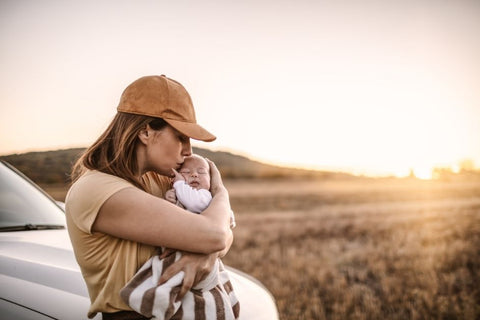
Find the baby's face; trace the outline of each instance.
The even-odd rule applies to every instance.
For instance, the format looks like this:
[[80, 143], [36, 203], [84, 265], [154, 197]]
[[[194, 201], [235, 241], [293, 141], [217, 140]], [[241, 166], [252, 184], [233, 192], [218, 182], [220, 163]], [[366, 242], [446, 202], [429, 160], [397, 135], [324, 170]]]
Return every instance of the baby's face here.
[[207, 162], [204, 158], [195, 155], [186, 158], [179, 172], [184, 178], [186, 182], [190, 186], [195, 189], [203, 189], [210, 190], [210, 181], [209, 166]]

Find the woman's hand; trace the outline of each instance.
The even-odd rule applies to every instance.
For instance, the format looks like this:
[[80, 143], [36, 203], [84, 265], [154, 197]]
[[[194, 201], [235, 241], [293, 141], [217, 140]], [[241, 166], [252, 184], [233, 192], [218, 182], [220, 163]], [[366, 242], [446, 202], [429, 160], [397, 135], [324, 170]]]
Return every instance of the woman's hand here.
[[211, 186], [210, 190], [213, 196], [221, 190], [226, 190], [223, 184], [223, 183], [220, 172], [216, 166], [212, 161], [207, 158], [205, 158], [207, 161], [210, 167]]
[[188, 291], [206, 277], [212, 270], [219, 253], [205, 254], [199, 254], [186, 252], [182, 252], [182, 257], [177, 261], [168, 267], [160, 278], [159, 285], [164, 283], [180, 271], [184, 271], [185, 274], [181, 289], [177, 297], [177, 301], [181, 300]]
[[173, 176], [172, 174], [173, 178], [173, 183], [177, 182], [178, 181], [185, 181], [185, 179], [182, 174], [181, 174], [176, 170], [173, 168], [172, 167]]

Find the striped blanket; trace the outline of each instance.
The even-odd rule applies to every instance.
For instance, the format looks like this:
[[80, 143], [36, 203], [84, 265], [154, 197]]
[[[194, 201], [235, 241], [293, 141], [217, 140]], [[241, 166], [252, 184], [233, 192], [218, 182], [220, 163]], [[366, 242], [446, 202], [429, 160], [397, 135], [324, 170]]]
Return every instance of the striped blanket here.
[[158, 285], [158, 280], [166, 268], [181, 257], [181, 253], [177, 251], [164, 258], [155, 255], [146, 262], [120, 292], [121, 297], [132, 309], [146, 317], [164, 320], [176, 320], [180, 319], [203, 320], [233, 320], [238, 319], [240, 306], [227, 273], [221, 260], [217, 258], [214, 268], [207, 277], [186, 293], [182, 300], [176, 301], [184, 275], [183, 271], [177, 274], [162, 285]]

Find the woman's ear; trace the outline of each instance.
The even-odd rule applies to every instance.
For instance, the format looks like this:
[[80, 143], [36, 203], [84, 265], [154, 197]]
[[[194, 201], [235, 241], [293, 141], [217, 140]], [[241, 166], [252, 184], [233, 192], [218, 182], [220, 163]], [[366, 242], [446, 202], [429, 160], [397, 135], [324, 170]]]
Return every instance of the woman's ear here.
[[138, 133], [138, 137], [141, 142], [146, 145], [148, 141], [151, 137], [152, 135], [150, 131], [151, 130], [148, 125], [143, 129], [139, 131], [141, 132]]

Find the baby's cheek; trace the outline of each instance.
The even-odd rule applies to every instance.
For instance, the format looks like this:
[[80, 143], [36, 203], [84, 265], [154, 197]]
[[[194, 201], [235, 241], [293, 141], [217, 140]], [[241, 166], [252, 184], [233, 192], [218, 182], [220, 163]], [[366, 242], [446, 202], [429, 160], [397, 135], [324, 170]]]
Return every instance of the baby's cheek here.
[[210, 179], [208, 179], [210, 178], [206, 179], [204, 185], [205, 183], [206, 189], [208, 189], [209, 190], [211, 186]]

